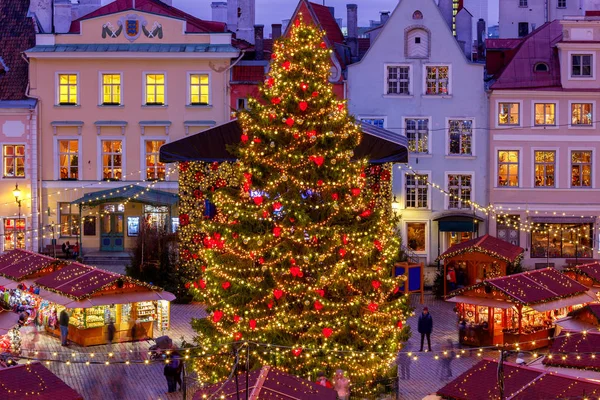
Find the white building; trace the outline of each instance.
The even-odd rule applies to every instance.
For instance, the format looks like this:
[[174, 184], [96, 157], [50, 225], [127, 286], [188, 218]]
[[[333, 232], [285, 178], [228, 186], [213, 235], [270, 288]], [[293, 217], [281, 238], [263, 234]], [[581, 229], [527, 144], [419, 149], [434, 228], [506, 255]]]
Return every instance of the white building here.
[[[486, 233], [486, 215], [472, 208], [471, 201], [487, 207], [488, 151], [488, 109], [483, 79], [483, 65], [469, 62], [434, 0], [401, 0], [369, 50], [361, 61], [348, 66], [348, 85], [349, 111], [359, 119], [370, 122], [409, 138], [409, 165], [417, 172], [419, 180], [405, 167], [395, 166], [393, 191], [400, 204], [402, 243], [425, 262], [431, 263], [452, 244]], [[451, 193], [456, 197], [446, 196], [441, 190]]]

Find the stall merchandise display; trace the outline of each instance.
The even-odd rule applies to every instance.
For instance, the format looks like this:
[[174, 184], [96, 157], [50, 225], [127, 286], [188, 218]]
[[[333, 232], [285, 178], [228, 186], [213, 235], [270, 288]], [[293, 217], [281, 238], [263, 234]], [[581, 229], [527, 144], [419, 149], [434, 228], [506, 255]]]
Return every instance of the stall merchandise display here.
[[132, 304], [124, 304], [122, 305], [121, 306], [121, 322], [124, 323], [131, 321]]
[[40, 303], [39, 312], [39, 321], [43, 326], [47, 326], [53, 329], [58, 329], [58, 315], [63, 308], [47, 301], [48, 300], [44, 300]]
[[159, 323], [159, 327], [161, 331], [167, 330], [170, 328], [169, 319], [169, 311], [170, 303], [166, 301], [157, 301], [157, 312], [158, 316], [157, 319]]
[[21, 352], [21, 338], [20, 333], [18, 328], [14, 328], [6, 332], [8, 333], [0, 337], [0, 353], [7, 353], [14, 356], [19, 356]]
[[150, 302], [141, 302], [137, 303], [137, 312], [138, 318], [140, 322], [153, 322], [156, 318], [156, 308], [153, 302], [149, 301]]

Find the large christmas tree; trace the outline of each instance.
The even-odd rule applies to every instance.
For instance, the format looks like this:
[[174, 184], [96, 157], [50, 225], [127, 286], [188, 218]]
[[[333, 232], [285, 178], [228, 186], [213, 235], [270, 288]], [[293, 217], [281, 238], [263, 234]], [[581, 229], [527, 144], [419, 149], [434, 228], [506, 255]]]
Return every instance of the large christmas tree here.
[[[331, 51], [323, 40], [323, 33], [299, 19], [294, 22], [288, 37], [275, 43], [270, 73], [262, 89], [263, 101], [250, 100], [249, 109], [238, 116], [243, 132], [237, 152], [238, 162], [232, 166], [202, 165], [192, 173], [185, 171], [191, 181], [184, 184], [184, 190], [195, 182], [210, 181], [202, 190], [188, 190], [192, 203], [209, 191], [216, 210], [214, 217], [200, 205], [192, 221], [186, 213], [182, 219], [183, 261], [200, 275], [189, 286], [199, 300], [207, 305], [210, 317], [192, 322], [199, 335], [195, 339], [206, 354], [229, 350], [233, 343], [249, 342], [251, 367], [273, 365], [297, 375], [315, 377], [317, 370], [329, 373], [338, 368], [346, 370], [355, 390], [367, 394], [375, 381], [391, 373], [393, 359], [409, 332], [403, 325], [409, 313], [407, 298], [399, 293], [400, 278], [391, 277], [392, 266], [398, 255], [399, 241], [390, 217], [389, 202], [382, 208], [373, 181], [390, 181], [389, 169], [369, 166], [366, 160], [353, 160], [353, 151], [362, 139], [359, 127], [348, 114], [345, 103], [336, 98], [329, 82]], [[202, 379], [212, 381], [222, 380], [230, 374], [232, 366], [221, 357], [199, 358], [195, 366]]]

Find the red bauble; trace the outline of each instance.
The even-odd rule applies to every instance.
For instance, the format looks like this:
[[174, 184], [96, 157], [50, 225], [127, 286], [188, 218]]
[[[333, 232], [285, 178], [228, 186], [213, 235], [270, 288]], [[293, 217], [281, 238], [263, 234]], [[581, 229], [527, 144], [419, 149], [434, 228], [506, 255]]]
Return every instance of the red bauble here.
[[219, 310], [215, 310], [213, 313], [213, 321], [214, 323], [218, 323], [222, 318], [223, 316], [223, 312]]
[[361, 191], [360, 188], [352, 188], [351, 191], [352, 196], [356, 197], [359, 196]]
[[285, 70], [289, 70], [291, 66], [291, 62], [289, 61], [285, 61], [282, 65], [282, 66]]
[[205, 289], [206, 287], [206, 282], [202, 279], [201, 278], [198, 282], [198, 286], [200, 286], [200, 288]]
[[293, 355], [297, 357], [302, 353], [302, 348], [297, 348], [292, 350]]
[[344, 248], [340, 248], [338, 252], [341, 258], [344, 258], [347, 252], [346, 251]]
[[303, 273], [300, 268], [296, 266], [292, 266], [291, 268], [290, 266], [290, 272], [293, 277], [303, 277]]
[[293, 136], [295, 139], [299, 139], [300, 135], [296, 132], [295, 133], [294, 131]]
[[185, 226], [189, 224], [190, 220], [189, 215], [187, 214], [180, 214], [179, 218], [180, 224], [181, 226]]
[[246, 143], [249, 139], [248, 135], [244, 134], [243, 135], [242, 133], [241, 138], [242, 143]]
[[263, 257], [259, 257], [258, 262], [260, 265], [264, 264], [264, 259]]
[[369, 310], [374, 313], [375, 312], [377, 311], [378, 307], [378, 305], [377, 304], [372, 302], [368, 306]]
[[322, 186], [323, 184], [323, 180], [318, 180], [317, 183], [318, 186]]
[[314, 136], [316, 137], [317, 133], [316, 130], [312, 130], [307, 132], [307, 136], [310, 138]]
[[271, 302], [273, 301], [269, 302], [267, 306], [268, 306], [269, 309], [272, 309], [273, 307], [273, 303]]
[[368, 210], [363, 211], [360, 215], [361, 217], [366, 218], [370, 216], [372, 212], [371, 211], [371, 210], [366, 209]]
[[264, 210], [262, 216], [264, 217], [262, 218], [267, 218], [269, 215], [268, 211]]
[[256, 196], [258, 197], [254, 197], [253, 200], [256, 205], [261, 205], [263, 201], [263, 197], [261, 196]]
[[259, 138], [254, 138], [253, 141], [255, 143], [261, 143], [261, 139]]
[[329, 338], [333, 333], [333, 330], [331, 328], [325, 327], [327, 328], [323, 328], [322, 333], [325, 338]]
[[320, 167], [324, 162], [324, 157], [322, 156], [313, 156], [315, 155], [311, 156], [308, 158], [316, 164], [316, 165]]
[[374, 280], [370, 283], [372, 283], [373, 288], [377, 290], [381, 286], [381, 282], [377, 280]]
[[294, 124], [294, 119], [292, 118], [287, 118], [285, 121], [286, 124], [290, 127], [292, 127]]
[[271, 99], [271, 103], [275, 105], [279, 104], [281, 101], [282, 100], [278, 97], [275, 97]]
[[256, 323], [257, 324], [256, 320], [252, 319], [249, 322], [249, 326], [253, 331], [256, 327]]
[[272, 53], [271, 55], [271, 59], [276, 59], [277, 57], [277, 53]]
[[274, 226], [273, 231], [274, 236], [278, 237], [282, 234], [281, 233], [282, 228], [280, 227], [275, 227]]
[[270, 87], [272, 87], [274, 83], [274, 78], [271, 77], [267, 79], [267, 85]]
[[236, 332], [233, 337], [235, 341], [237, 341], [241, 340], [243, 336], [241, 332]]
[[374, 244], [375, 248], [379, 251], [382, 251], [382, 245], [380, 241], [376, 239], [374, 240]]
[[316, 97], [320, 94], [316, 91], [315, 91], [314, 92], [313, 91], [311, 95], [312, 97]]
[[336, 201], [340, 198], [339, 197], [338, 193], [332, 193], [331, 196], [332, 200]]
[[191, 285], [191, 284], [190, 282], [186, 282], [184, 286], [185, 286], [186, 289], [189, 289]]
[[302, 101], [298, 104], [301, 111], [306, 111], [306, 110], [308, 107], [308, 103], [304, 101]]
[[322, 42], [321, 41], [320, 46], [322, 49], [326, 49], [327, 48], [327, 44], [324, 42]]
[[297, 18], [294, 22], [294, 24], [296, 27], [300, 26], [300, 20], [298, 19]]
[[314, 308], [318, 311], [320, 311], [323, 307], [322, 303], [318, 302], [320, 301], [315, 301], [314, 306]]
[[235, 323], [239, 323], [240, 319], [240, 316], [236, 315], [235, 314], [233, 318], [234, 322]]
[[227, 290], [231, 285], [229, 281], [226, 281], [222, 283], [222, 288], [225, 290]]
[[302, 82], [300, 85], [300, 88], [304, 91], [306, 91], [308, 89], [308, 85], [306, 83]]
[[345, 245], [347, 245], [348, 241], [348, 236], [345, 234], [343, 234], [342, 237], [342, 243]]
[[274, 296], [277, 300], [281, 298], [283, 295], [283, 291], [279, 289], [275, 289], [274, 291], [273, 289], [273, 294]]
[[341, 111], [344, 109], [344, 105], [345, 104], [341, 103], [339, 104], [338, 105], [338, 110]]
[[323, 298], [325, 295], [325, 290], [323, 289], [318, 289], [314, 291], [318, 294], [319, 294], [319, 296]]
[[205, 265], [201, 266], [202, 273], [203, 272], [207, 271], [206, 270], [206, 266]]
[[396, 327], [400, 329], [404, 328], [403, 327], [403, 324], [401, 320], [398, 320], [396, 324]]
[[400, 290], [399, 287], [395, 287], [394, 292], [393, 290], [393, 294], [397, 294], [399, 291]]
[[282, 207], [281, 203], [279, 202], [274, 202], [273, 205], [273, 210], [277, 211], [281, 209]]
[[296, 265], [296, 260], [294, 258], [290, 258], [290, 262], [292, 265]]

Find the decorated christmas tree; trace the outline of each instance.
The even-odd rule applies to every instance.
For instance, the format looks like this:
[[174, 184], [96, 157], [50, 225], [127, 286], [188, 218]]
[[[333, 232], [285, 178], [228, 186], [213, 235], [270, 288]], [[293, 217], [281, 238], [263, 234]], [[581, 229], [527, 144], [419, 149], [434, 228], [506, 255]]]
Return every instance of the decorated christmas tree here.
[[[195, 276], [188, 286], [198, 300], [207, 305], [208, 318], [193, 321], [200, 353], [214, 354], [249, 345], [250, 368], [271, 365], [300, 376], [314, 378], [319, 370], [331, 375], [337, 368], [345, 370], [353, 385], [353, 391], [368, 394], [375, 382], [393, 373], [393, 360], [409, 332], [404, 323], [409, 314], [407, 298], [398, 291], [404, 280], [392, 276], [393, 263], [398, 259], [399, 243], [391, 216], [389, 194], [390, 168], [369, 165], [366, 159], [355, 160], [353, 151], [361, 140], [361, 129], [348, 114], [345, 103], [336, 98], [329, 82], [331, 51], [323, 40], [323, 32], [303, 22], [301, 18], [294, 22], [288, 37], [275, 43], [270, 72], [262, 89], [263, 100], [249, 100], [249, 110], [238, 115], [243, 131], [240, 144], [235, 150], [238, 160], [235, 164], [183, 164], [181, 232], [183, 266]], [[231, 372], [232, 364], [220, 356], [198, 358], [195, 367], [202, 380], [213, 382], [225, 379]], [[246, 363], [243, 347], [241, 365]]]

